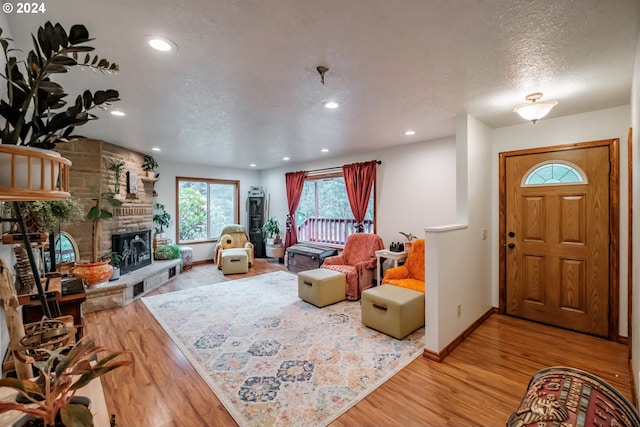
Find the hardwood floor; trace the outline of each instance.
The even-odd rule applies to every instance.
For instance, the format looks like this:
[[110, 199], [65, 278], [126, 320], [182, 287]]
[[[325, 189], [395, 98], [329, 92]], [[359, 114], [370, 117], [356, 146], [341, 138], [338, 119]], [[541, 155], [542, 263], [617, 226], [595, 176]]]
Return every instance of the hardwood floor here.
[[[331, 424], [337, 426], [503, 426], [510, 413], [516, 410], [532, 374], [545, 367], [563, 365], [585, 370], [601, 377], [631, 400], [631, 382], [629, 377], [626, 346], [597, 338], [501, 315], [494, 314], [441, 363], [420, 357]], [[130, 305], [117, 309], [87, 314], [85, 318], [86, 332], [109, 350], [129, 349], [135, 362], [133, 367], [114, 371], [102, 378], [109, 413], [116, 414], [119, 427], [164, 427], [235, 426], [235, 422], [199, 375], [138, 299]], [[223, 276], [212, 263], [195, 267], [152, 293], [159, 294], [248, 276], [246, 275]], [[285, 269], [282, 264], [258, 259], [248, 275], [254, 275]]]

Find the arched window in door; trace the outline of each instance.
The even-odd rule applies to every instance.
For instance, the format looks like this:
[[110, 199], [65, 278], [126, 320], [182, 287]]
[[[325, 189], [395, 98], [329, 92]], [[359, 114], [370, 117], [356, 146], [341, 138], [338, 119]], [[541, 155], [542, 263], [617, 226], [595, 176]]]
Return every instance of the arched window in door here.
[[588, 181], [586, 176], [582, 170], [576, 165], [569, 162], [557, 161], [558, 160], [540, 163], [532, 167], [524, 176], [522, 182], [522, 186], [564, 185], [577, 184], [586, 184]]

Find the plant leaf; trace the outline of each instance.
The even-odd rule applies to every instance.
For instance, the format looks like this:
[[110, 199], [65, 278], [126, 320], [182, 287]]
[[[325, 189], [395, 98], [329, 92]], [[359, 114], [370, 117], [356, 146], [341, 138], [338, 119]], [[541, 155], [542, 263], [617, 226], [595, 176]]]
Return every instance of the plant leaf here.
[[84, 107], [86, 110], [90, 109], [93, 101], [93, 97], [90, 91], [89, 90], [85, 90], [83, 94], [84, 103]]
[[73, 45], [89, 41], [89, 33], [85, 26], [80, 24], [77, 24], [72, 26], [69, 32], [68, 38], [69, 42]]
[[93, 206], [89, 211], [87, 214], [87, 219], [92, 220], [101, 219], [100, 210], [97, 206]]
[[66, 66], [50, 63], [49, 64], [46, 69], [47, 74], [48, 73], [64, 73], [68, 72], [68, 70]]
[[81, 52], [89, 52], [94, 50], [94, 48], [89, 46], [70, 46], [64, 50], [66, 50], [68, 52], [74, 53]]
[[51, 63], [63, 65], [68, 66], [72, 66], [77, 65], [77, 61], [70, 57], [62, 55], [59, 55], [52, 58]]
[[59, 43], [63, 48], [67, 48], [69, 43], [68, 38], [66, 32], [62, 26], [58, 23], [56, 23], [55, 27], [56, 29]]
[[63, 424], [68, 427], [89, 427], [94, 425], [93, 420], [93, 416], [90, 411], [85, 405], [79, 404], [66, 404], [60, 409], [60, 413]]
[[0, 381], [0, 387], [9, 387], [22, 392], [29, 393], [41, 394], [42, 391], [38, 385], [32, 381], [26, 380], [22, 380], [14, 378], [2, 378]]
[[40, 84], [39, 89], [47, 92], [52, 94], [59, 95], [64, 94], [64, 90], [60, 84], [50, 81], [42, 81]]

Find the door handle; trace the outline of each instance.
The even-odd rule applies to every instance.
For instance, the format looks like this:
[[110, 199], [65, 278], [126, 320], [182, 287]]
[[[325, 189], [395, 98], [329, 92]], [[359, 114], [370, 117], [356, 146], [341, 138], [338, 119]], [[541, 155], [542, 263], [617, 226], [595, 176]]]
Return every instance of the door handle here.
[[513, 243], [509, 243], [508, 246], [508, 248], [512, 249], [515, 248], [515, 244]]
[[514, 236], [515, 238], [515, 233], [512, 231], [508, 233], [508, 236], [513, 238]]

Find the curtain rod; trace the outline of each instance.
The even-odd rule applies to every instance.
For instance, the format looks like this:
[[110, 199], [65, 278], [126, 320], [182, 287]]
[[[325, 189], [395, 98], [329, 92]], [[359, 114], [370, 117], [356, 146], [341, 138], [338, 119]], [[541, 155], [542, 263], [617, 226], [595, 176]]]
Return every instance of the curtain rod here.
[[[307, 171], [307, 173], [325, 172], [329, 171], [338, 170], [342, 169], [342, 166], [335, 166], [337, 167], [332, 167], [316, 169]], [[382, 164], [382, 161], [379, 160], [375, 160], [376, 164], [378, 164], [378, 165]]]

